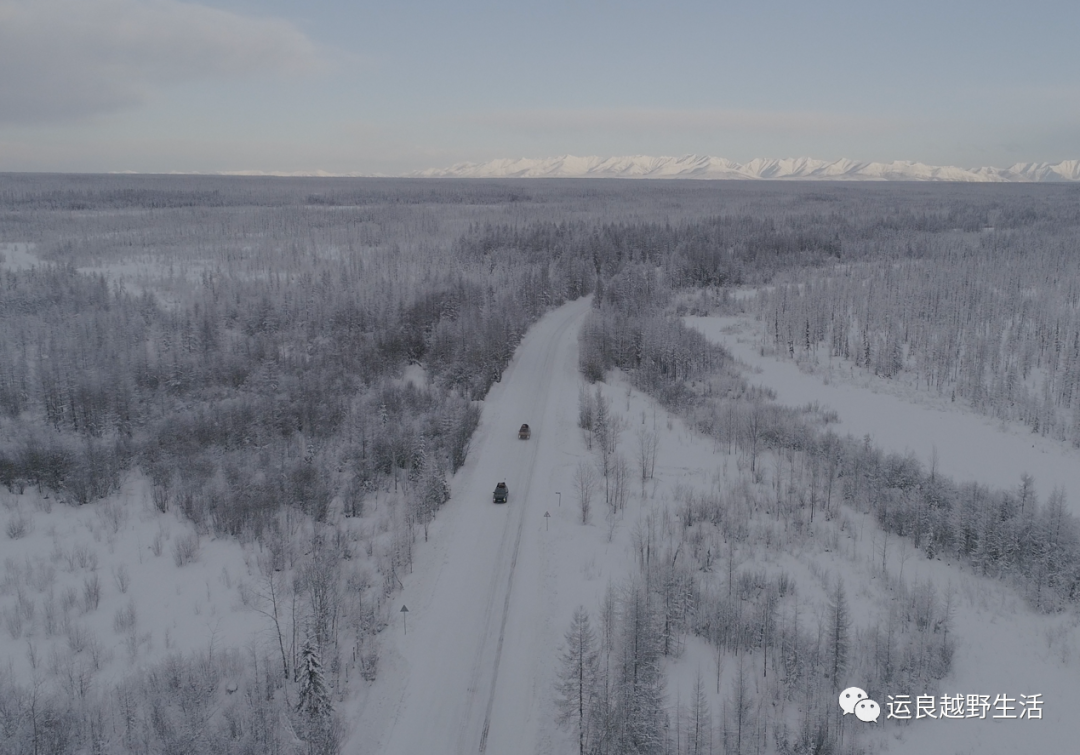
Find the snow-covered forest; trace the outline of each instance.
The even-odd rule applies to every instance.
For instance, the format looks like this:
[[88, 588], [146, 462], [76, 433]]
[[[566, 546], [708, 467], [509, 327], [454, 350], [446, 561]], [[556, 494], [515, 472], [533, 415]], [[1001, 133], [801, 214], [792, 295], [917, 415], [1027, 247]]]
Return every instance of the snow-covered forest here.
[[[900, 213], [886, 219], [893, 232], [873, 234], [871, 259], [777, 277], [775, 289], [760, 292], [754, 303], [759, 316], [771, 321], [771, 349], [810, 363], [839, 356], [877, 374], [910, 381], [997, 418], [1021, 421], [1034, 431], [1080, 446], [1080, 257], [1076, 254], [1077, 198], [1072, 191], [1016, 203], [988, 202], [980, 206], [946, 205], [937, 213], [906, 217]], [[836, 218], [835, 230], [851, 247], [870, 233], [863, 218]]]
[[[1080, 654], [1080, 489], [1044, 486], [1021, 458], [1013, 483], [961, 478], [943, 461], [844, 432], [845, 405], [792, 404], [755, 376], [768, 361], [796, 361], [806, 379], [842, 385], [860, 375], [945, 412], [993, 418], [986, 432], [1026, 434], [1080, 468], [1080, 194], [1071, 185], [884, 185], [4, 175], [0, 190], [0, 753], [312, 753], [483, 752], [724, 754], [1043, 750], [1075, 742]], [[950, 695], [964, 696], [957, 721], [904, 720], [895, 696], [929, 697], [944, 712]], [[882, 706], [878, 723], [863, 723], [839, 709], [839, 691], [856, 685]], [[701, 321], [751, 334], [753, 364], [737, 358]], [[1001, 659], [1017, 635], [1032, 638], [1012, 674]], [[993, 720], [997, 693], [1012, 695], [1015, 721]], [[506, 506], [491, 504], [491, 488], [502, 479], [511, 489]], [[515, 439], [521, 421], [533, 426], [529, 442]]]

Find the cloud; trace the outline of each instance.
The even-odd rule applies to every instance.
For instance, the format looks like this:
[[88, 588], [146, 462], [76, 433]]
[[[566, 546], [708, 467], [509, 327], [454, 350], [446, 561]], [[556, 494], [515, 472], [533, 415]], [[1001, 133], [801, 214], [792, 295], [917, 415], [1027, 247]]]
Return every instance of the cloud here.
[[635, 133], [644, 132], [743, 132], [802, 135], [811, 134], [864, 134], [890, 131], [901, 127], [900, 122], [889, 119], [811, 111], [760, 111], [750, 110], [612, 108], [608, 109], [549, 109], [501, 111], [466, 117], [477, 124], [518, 132], [549, 134], [590, 131]]
[[160, 88], [185, 81], [249, 75], [293, 75], [316, 71], [326, 63], [315, 43], [290, 23], [279, 19], [250, 17], [177, 0], [0, 0], [0, 124], [32, 124], [72, 120], [141, 104]]

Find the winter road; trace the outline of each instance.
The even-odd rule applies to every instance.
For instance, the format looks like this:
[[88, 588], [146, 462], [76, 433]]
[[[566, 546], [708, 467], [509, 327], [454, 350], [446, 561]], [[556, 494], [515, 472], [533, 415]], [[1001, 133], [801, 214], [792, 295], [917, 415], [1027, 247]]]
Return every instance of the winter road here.
[[[399, 601], [408, 606], [409, 633], [398, 638], [377, 699], [369, 700], [350, 740], [356, 752], [413, 755], [420, 753], [498, 753], [543, 751], [545, 721], [538, 720], [553, 694], [550, 673], [561, 632], [550, 620], [556, 593], [549, 553], [544, 547], [545, 512], [555, 504], [555, 468], [566, 463], [565, 441], [574, 431], [577, 408], [577, 335], [592, 300], [570, 303], [545, 316], [524, 338], [513, 361], [484, 402], [481, 422], [473, 439], [467, 463], [453, 480], [451, 501], [439, 514], [429, 542], [418, 548], [413, 574], [407, 579]], [[510, 493], [508, 504], [494, 505], [491, 498], [496, 482], [506, 480]], [[532, 440], [519, 442], [516, 432], [523, 421], [533, 426]]]

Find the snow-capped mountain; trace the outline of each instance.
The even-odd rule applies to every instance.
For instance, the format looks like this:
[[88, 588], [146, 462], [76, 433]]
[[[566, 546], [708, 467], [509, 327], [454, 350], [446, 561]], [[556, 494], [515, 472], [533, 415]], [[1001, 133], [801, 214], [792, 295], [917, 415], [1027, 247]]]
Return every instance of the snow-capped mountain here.
[[627, 178], [756, 179], [910, 181], [1021, 182], [1080, 181], [1080, 160], [1070, 160], [1057, 163], [1018, 163], [1009, 168], [984, 167], [968, 169], [951, 166], [933, 166], [911, 161], [877, 162], [861, 162], [844, 159], [829, 161], [810, 158], [757, 159], [742, 164], [722, 158], [694, 155], [674, 157], [629, 156], [605, 158], [566, 155], [552, 158], [499, 159], [481, 163], [459, 163], [448, 168], [424, 170], [410, 174], [417, 177], [522, 178], [546, 177], [551, 178]]

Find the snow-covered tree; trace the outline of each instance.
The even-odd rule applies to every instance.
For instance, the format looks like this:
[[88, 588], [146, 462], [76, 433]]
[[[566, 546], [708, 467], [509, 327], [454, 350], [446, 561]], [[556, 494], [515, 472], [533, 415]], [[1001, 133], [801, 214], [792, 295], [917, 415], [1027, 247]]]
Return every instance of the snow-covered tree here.
[[593, 734], [593, 719], [597, 716], [599, 659], [595, 633], [591, 626], [587, 610], [582, 606], [575, 610], [571, 625], [565, 635], [566, 648], [562, 656], [557, 689], [557, 702], [560, 723], [569, 723], [578, 731], [579, 755], [585, 755]]
[[830, 598], [826, 629], [827, 672], [834, 688], [839, 689], [844, 686], [841, 676], [848, 669], [848, 657], [850, 646], [849, 634], [851, 619], [847, 599], [842, 580], [838, 578], [834, 587], [830, 592]]
[[302, 648], [299, 666], [299, 698], [296, 711], [300, 715], [299, 730], [306, 744], [309, 755], [333, 755], [338, 751], [331, 695], [325, 679], [318, 646], [312, 637], [307, 637]]
[[327, 718], [333, 709], [330, 693], [325, 681], [321, 659], [316, 643], [309, 636], [302, 646], [299, 672], [299, 699], [297, 705], [297, 711], [312, 719]]

